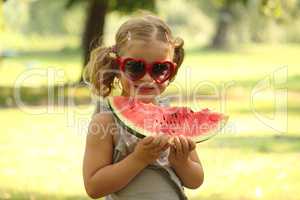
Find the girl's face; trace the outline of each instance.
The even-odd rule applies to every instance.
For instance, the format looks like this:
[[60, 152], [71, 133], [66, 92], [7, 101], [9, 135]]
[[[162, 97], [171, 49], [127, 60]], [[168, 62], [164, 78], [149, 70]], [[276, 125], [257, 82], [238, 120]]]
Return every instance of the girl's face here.
[[[121, 56], [125, 58], [129, 57], [137, 59], [144, 59], [148, 63], [152, 63], [156, 61], [167, 61], [165, 60], [172, 61], [173, 59], [174, 51], [169, 44], [159, 41], [146, 42], [139, 40], [132, 40], [125, 49], [125, 50]], [[127, 78], [122, 72], [119, 78], [122, 85], [122, 95], [127, 96], [134, 96], [139, 99], [145, 102], [150, 102], [155, 103], [154, 100], [155, 97], [163, 92], [166, 88], [169, 83], [169, 79], [161, 84], [157, 84], [147, 72], [140, 80], [134, 81]]]

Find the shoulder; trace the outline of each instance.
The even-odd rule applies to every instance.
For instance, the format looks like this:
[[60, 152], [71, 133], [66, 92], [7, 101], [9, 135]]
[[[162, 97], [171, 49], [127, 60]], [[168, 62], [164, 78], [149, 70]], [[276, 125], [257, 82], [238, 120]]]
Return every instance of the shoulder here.
[[96, 108], [94, 114], [97, 113], [107, 113], [111, 112], [111, 111], [108, 104], [107, 100], [102, 98], [103, 99], [97, 100], [96, 104]]
[[90, 123], [91, 124], [99, 124], [106, 125], [111, 123], [115, 123], [114, 122], [113, 114], [110, 112], [106, 112], [102, 113], [103, 112], [99, 113], [95, 113], [92, 117]]
[[96, 113], [93, 115], [88, 127], [87, 142], [90, 143], [99, 143], [101, 139], [102, 142], [107, 141], [111, 141], [112, 139], [112, 137], [116, 130], [116, 126], [112, 113], [108, 113], [99, 112], [101, 113]]

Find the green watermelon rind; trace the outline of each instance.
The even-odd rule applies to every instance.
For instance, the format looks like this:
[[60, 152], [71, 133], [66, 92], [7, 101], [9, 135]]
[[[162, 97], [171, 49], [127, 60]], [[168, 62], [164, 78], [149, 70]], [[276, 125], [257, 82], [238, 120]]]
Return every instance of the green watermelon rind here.
[[123, 127], [128, 131], [139, 138], [144, 138], [144, 137], [152, 135], [152, 133], [148, 131], [143, 129], [136, 126], [131, 122], [126, 119], [127, 118], [122, 117], [122, 115], [118, 115], [117, 112], [114, 111], [117, 110], [114, 105], [112, 100], [114, 99], [111, 97], [109, 97], [107, 101], [110, 108], [113, 114], [116, 118], [122, 127]]
[[[219, 122], [219, 128], [215, 130], [212, 130], [211, 133], [207, 134], [204, 136], [199, 135], [198, 137], [194, 137], [196, 138], [194, 139], [196, 143], [200, 143], [208, 140], [215, 136], [223, 129], [227, 122], [228, 118], [227, 115], [224, 119]], [[199, 138], [201, 139], [198, 139]]]
[[[136, 126], [130, 121], [128, 120], [124, 117], [116, 112], [117, 109], [113, 102], [113, 97], [108, 97], [107, 99], [108, 105], [112, 112], [115, 117], [122, 127], [123, 127], [129, 132], [139, 138], [142, 138], [153, 135], [152, 134], [152, 132], [146, 130]], [[227, 122], [228, 118], [228, 116], [225, 116], [223, 120], [220, 121], [218, 125], [219, 128], [212, 130], [208, 133], [204, 135], [200, 135], [196, 137], [193, 137], [193, 141], [195, 141], [195, 143], [200, 143], [206, 141], [215, 136], [222, 130]]]

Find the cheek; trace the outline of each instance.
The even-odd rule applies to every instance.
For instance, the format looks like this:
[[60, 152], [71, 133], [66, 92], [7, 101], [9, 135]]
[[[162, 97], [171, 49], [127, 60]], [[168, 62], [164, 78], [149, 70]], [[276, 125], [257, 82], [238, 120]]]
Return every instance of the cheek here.
[[165, 89], [166, 89], [168, 85], [168, 81], [164, 82], [163, 84], [159, 84], [159, 88], [162, 93]]

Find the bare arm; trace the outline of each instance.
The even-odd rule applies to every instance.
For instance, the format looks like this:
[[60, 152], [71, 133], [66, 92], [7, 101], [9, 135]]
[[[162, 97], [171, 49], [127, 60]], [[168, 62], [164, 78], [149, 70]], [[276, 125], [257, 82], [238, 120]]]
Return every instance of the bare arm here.
[[87, 136], [83, 165], [83, 174], [85, 189], [89, 196], [94, 199], [102, 197], [119, 190], [126, 186], [135, 176], [149, 164], [159, 157], [161, 151], [165, 150], [169, 147], [167, 138], [159, 137], [147, 137], [138, 142], [133, 153], [130, 154], [125, 158], [119, 162], [112, 164], [113, 144], [113, 131], [117, 131], [116, 127], [113, 121], [111, 114], [101, 114], [95, 115], [89, 127], [89, 132]]
[[127, 156], [126, 158], [121, 161], [117, 163], [112, 165], [113, 140], [113, 136], [114, 126], [113, 120], [111, 114], [101, 114], [95, 115], [91, 122], [89, 127], [89, 131], [86, 140], [86, 145], [83, 164], [83, 176], [84, 180], [85, 188], [88, 194], [92, 198], [99, 198], [118, 190], [127, 185], [133, 177], [135, 177], [145, 166], [145, 164], [141, 162], [137, 162], [132, 155]]
[[195, 159], [197, 156], [198, 158], [196, 150], [193, 150], [190, 154], [189, 158], [186, 163], [182, 163], [178, 165], [174, 165], [173, 168], [178, 176], [179, 176], [184, 186], [191, 189], [195, 189], [201, 186], [204, 180], [204, 175], [202, 166], [199, 160], [200, 159]]
[[172, 147], [171, 148], [171, 165], [174, 170], [179, 177], [185, 187], [192, 189], [195, 189], [201, 186], [204, 180], [204, 174], [203, 170], [202, 165], [195, 149], [195, 143], [189, 139], [179, 137], [179, 140], [175, 140], [174, 139], [176, 148]]

